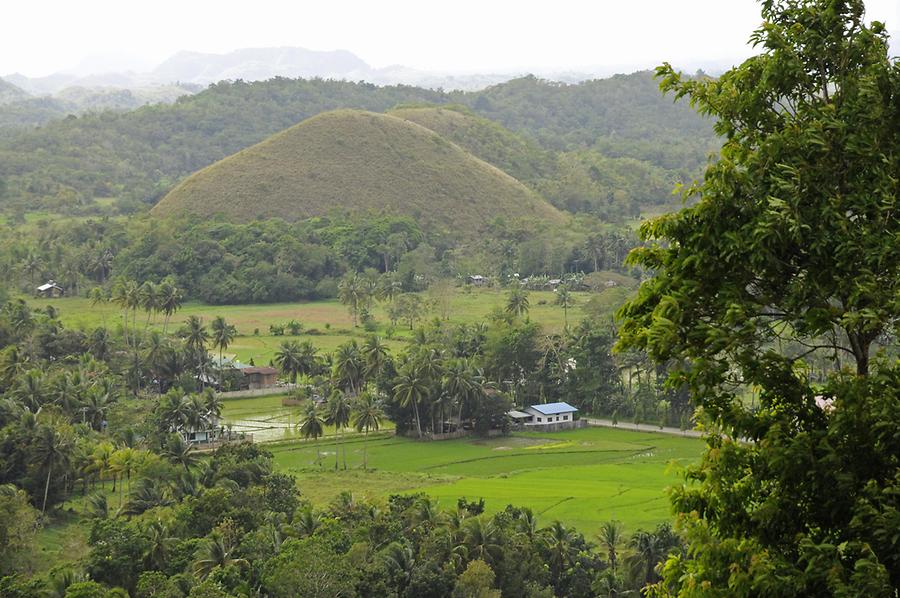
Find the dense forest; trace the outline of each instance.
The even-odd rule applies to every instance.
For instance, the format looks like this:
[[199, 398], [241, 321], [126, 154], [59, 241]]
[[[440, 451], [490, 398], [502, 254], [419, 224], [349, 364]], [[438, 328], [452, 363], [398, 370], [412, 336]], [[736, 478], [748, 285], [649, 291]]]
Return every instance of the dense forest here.
[[363, 219], [350, 219], [339, 216], [289, 223], [276, 219], [236, 225], [222, 220], [133, 218], [127, 221], [97, 218], [53, 222], [37, 228], [21, 227], [0, 239], [0, 268], [9, 289], [29, 294], [49, 278], [60, 282], [70, 295], [83, 295], [94, 286], [108, 290], [119, 277], [157, 284], [167, 278], [174, 280], [188, 298], [218, 304], [277, 302], [336, 297], [338, 280], [346, 273], [370, 271], [393, 276], [406, 292], [420, 291], [438, 279], [461, 279], [474, 273], [493, 277], [502, 285], [518, 275], [522, 277], [611, 272], [640, 277], [642, 271], [625, 265], [626, 254], [637, 242], [632, 231], [603, 226], [586, 216], [573, 223], [565, 233], [526, 221], [498, 221], [486, 223], [484, 235], [461, 251], [453, 239], [423, 228], [411, 218], [374, 215]]

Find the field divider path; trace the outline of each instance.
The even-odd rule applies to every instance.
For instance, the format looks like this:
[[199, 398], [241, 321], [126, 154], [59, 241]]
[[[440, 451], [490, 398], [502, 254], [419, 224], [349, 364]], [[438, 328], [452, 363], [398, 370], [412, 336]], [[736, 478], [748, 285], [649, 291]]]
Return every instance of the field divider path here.
[[[655, 447], [652, 446], [648, 447], [644, 447], [636, 451], [630, 451], [611, 449], [589, 450], [571, 450], [567, 451], [551, 450], [544, 452], [536, 453], [514, 452], [506, 454], [486, 456], [454, 461], [432, 465], [420, 468], [421, 471], [441, 468], [450, 466], [483, 461], [523, 457], [536, 458], [569, 454], [608, 453], [625, 458], [632, 457], [646, 453], [655, 449]], [[535, 466], [527, 468], [526, 470], [540, 469], [544, 467]]]
[[656, 433], [698, 438], [702, 438], [705, 434], [698, 430], [689, 429], [687, 430], [682, 430], [678, 428], [665, 426], [661, 428], [657, 425], [649, 424], [634, 424], [624, 423], [614, 424], [612, 420], [600, 418], [583, 418], [590, 426], [605, 427], [619, 430]]

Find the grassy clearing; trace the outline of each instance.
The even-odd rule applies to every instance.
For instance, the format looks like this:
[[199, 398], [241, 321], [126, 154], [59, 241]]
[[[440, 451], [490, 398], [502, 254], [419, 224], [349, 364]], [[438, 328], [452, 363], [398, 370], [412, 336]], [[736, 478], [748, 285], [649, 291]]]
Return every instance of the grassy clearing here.
[[[360, 327], [354, 329], [347, 309], [335, 299], [311, 302], [217, 306], [189, 302], [177, 313], [170, 324], [170, 330], [175, 330], [189, 315], [198, 315], [208, 322], [220, 315], [236, 326], [239, 335], [226, 352], [245, 362], [253, 361], [260, 365], [269, 363], [283, 341], [291, 339], [309, 340], [323, 352], [333, 351], [337, 346], [353, 338], [360, 340], [368, 334]], [[103, 325], [113, 328], [122, 327], [123, 311], [113, 304], [91, 305], [89, 300], [79, 297], [65, 297], [56, 299], [28, 299], [32, 306], [39, 307], [50, 305], [57, 309], [63, 322], [70, 327], [88, 329]], [[480, 289], [460, 288], [454, 290], [449, 309], [449, 321], [454, 324], [485, 322], [494, 310], [505, 306], [507, 292], [499, 289]], [[562, 330], [565, 323], [563, 309], [554, 304], [555, 294], [549, 291], [531, 292], [529, 318], [540, 323], [547, 332]], [[402, 323], [392, 330], [384, 305], [378, 304], [371, 310], [378, 324], [376, 333], [383, 337], [390, 333], [393, 337], [385, 342], [394, 352], [404, 347], [411, 332]], [[268, 335], [269, 324], [284, 324], [293, 319], [303, 324], [305, 332], [298, 337]], [[569, 311], [569, 323], [574, 324], [584, 317], [583, 307], [590, 297], [589, 293], [574, 293], [576, 304]], [[150, 321], [150, 328], [162, 329], [162, 318]], [[141, 328], [146, 322], [146, 315], [138, 313], [138, 324]], [[429, 319], [436, 317], [436, 313], [422, 314]]]
[[[80, 483], [70, 498], [48, 513], [47, 519], [36, 535], [35, 551], [29, 557], [24, 569], [32, 574], [43, 573], [54, 567], [77, 562], [87, 555], [90, 549], [88, 545], [90, 526], [86, 512], [86, 497], [82, 495], [82, 489]], [[106, 493], [111, 511], [120, 506], [119, 493], [112, 493], [112, 482], [106, 482], [88, 489], [88, 494], [99, 492]]]
[[291, 443], [272, 447], [277, 468], [297, 476], [301, 491], [315, 503], [326, 504], [344, 489], [361, 496], [376, 498], [395, 493], [422, 491], [439, 500], [444, 507], [451, 507], [459, 497], [484, 498], [488, 512], [500, 511], [508, 504], [527, 506], [537, 512], [543, 525], [558, 519], [592, 535], [605, 520], [622, 520], [630, 531], [651, 527], [670, 518], [666, 488], [679, 480], [673, 465], [685, 465], [698, 459], [704, 444], [699, 439], [615, 429], [587, 428], [559, 433], [524, 433], [483, 440], [465, 439], [427, 443], [391, 436], [369, 439], [369, 464], [375, 471], [361, 472], [363, 441], [357, 436], [348, 439], [346, 446], [349, 471], [332, 471], [339, 444], [331, 439], [318, 441], [323, 463], [316, 465], [316, 447], [311, 443]]

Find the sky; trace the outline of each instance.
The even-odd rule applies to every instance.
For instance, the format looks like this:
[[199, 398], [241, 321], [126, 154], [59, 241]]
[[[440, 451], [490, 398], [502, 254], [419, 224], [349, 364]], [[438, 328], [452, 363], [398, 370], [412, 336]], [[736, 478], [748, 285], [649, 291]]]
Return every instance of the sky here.
[[[397, 64], [420, 69], [444, 72], [489, 72], [573, 70], [632, 70], [652, 67], [665, 60], [683, 67], [729, 66], [754, 53], [745, 43], [760, 20], [758, 5], [752, 0], [456, 0], [439, 2], [424, 0], [300, 0], [237, 2], [225, 0], [3, 0], [3, 34], [0, 38], [0, 75], [18, 72], [33, 77], [59, 72], [82, 74], [119, 70], [148, 70], [179, 50], [221, 53], [244, 47], [298, 46], [316, 50], [346, 49], [377, 68]], [[888, 29], [900, 33], [900, 0], [866, 0], [868, 20], [887, 21]]]

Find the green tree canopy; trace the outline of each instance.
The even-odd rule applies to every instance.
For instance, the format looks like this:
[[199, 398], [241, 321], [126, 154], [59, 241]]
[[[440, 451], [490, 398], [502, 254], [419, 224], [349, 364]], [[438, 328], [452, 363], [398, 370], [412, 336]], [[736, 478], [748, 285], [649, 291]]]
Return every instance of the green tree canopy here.
[[[641, 235], [650, 243], [633, 254], [633, 262], [658, 272], [622, 310], [621, 349], [642, 348], [658, 361], [677, 360], [670, 382], [689, 385], [695, 403], [725, 433], [712, 435], [708, 455], [688, 476], [700, 483], [675, 492], [676, 509], [684, 516], [696, 559], [670, 559], [664, 585], [680, 595], [890, 595], [900, 582], [896, 542], [883, 540], [898, 537], [898, 454], [896, 436], [878, 432], [897, 418], [896, 361], [871, 359], [879, 338], [896, 332], [900, 283], [900, 222], [896, 214], [900, 165], [900, 63], [888, 59], [885, 29], [881, 23], [866, 24], [862, 0], [762, 1], [763, 26], [750, 38], [762, 52], [715, 80], [685, 80], [668, 65], [658, 68], [662, 89], [688, 98], [699, 111], [717, 117], [716, 132], [726, 139], [718, 160], [707, 168], [704, 179], [684, 192], [699, 199], [694, 206], [645, 224]], [[816, 353], [831, 357], [838, 370], [841, 356], [851, 358], [856, 370], [837, 372], [822, 386], [813, 385], [801, 365]], [[750, 411], [740, 399], [750, 386], [760, 389], [759, 408]], [[837, 430], [861, 432], [849, 447]]]
[[[694, 402], [724, 434], [713, 434], [705, 461], [687, 475], [700, 483], [674, 492], [675, 506], [687, 528], [695, 559], [670, 558], [660, 591], [689, 595], [889, 595], [900, 583], [896, 541], [898, 531], [898, 451], [896, 434], [881, 433], [898, 414], [897, 361], [872, 358], [881, 338], [895, 333], [900, 309], [900, 221], [896, 213], [900, 164], [900, 64], [887, 58], [887, 38], [882, 23], [866, 25], [862, 1], [762, 1], [763, 26], [750, 38], [762, 52], [715, 80], [685, 80], [668, 65], [658, 68], [662, 89], [688, 98], [699, 111], [717, 117], [716, 132], [725, 139], [719, 159], [708, 167], [704, 179], [684, 192], [699, 199], [694, 206], [647, 223], [640, 232], [649, 245], [633, 253], [633, 262], [658, 272], [622, 310], [621, 349], [642, 348], [658, 361], [677, 360], [669, 383], [688, 384]], [[816, 355], [830, 357], [836, 370], [823, 386], [812, 383], [804, 363]], [[740, 399], [750, 386], [760, 389], [759, 408], [749, 410]], [[839, 369], [848, 356], [855, 371]]]

